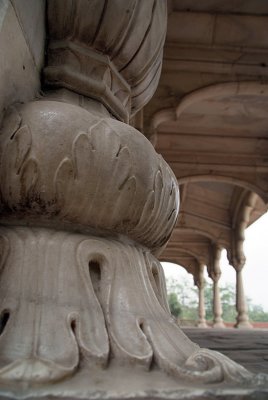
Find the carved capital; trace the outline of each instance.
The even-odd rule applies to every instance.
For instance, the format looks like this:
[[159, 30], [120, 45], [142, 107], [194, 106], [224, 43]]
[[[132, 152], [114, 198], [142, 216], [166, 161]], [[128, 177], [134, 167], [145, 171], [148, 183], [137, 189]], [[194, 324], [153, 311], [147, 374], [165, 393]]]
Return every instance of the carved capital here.
[[246, 259], [243, 246], [245, 238], [245, 231], [249, 224], [250, 218], [251, 213], [257, 201], [258, 196], [256, 193], [248, 191], [242, 191], [242, 198], [239, 203], [239, 208], [234, 212], [233, 221], [234, 228], [232, 234], [232, 244], [231, 248], [227, 253], [228, 259], [230, 264], [234, 267], [236, 271], [241, 271], [245, 265]]
[[205, 285], [204, 272], [204, 264], [200, 263], [199, 264], [199, 265], [196, 271], [195, 270], [194, 279], [194, 284], [199, 288], [197, 289], [201, 290], [203, 289]]
[[221, 276], [221, 274], [220, 261], [222, 248], [216, 244], [213, 244], [211, 248], [210, 261], [208, 265], [207, 266], [209, 276], [214, 282], [218, 282]]

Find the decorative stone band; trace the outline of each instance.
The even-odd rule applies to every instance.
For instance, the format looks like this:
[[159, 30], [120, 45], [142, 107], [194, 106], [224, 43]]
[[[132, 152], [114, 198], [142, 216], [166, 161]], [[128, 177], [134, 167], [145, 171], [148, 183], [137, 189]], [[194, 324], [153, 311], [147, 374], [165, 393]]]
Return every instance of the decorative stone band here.
[[167, 242], [177, 218], [179, 203], [176, 179], [169, 167], [145, 137], [132, 127], [111, 118], [101, 118], [75, 105], [52, 101], [42, 100], [19, 106], [6, 116], [0, 137], [1, 155], [1, 221], [6, 223], [21, 224], [29, 223], [41, 226], [54, 226], [66, 229], [109, 234], [123, 234], [156, 252]]
[[44, 70], [45, 81], [46, 85], [59, 88], [63, 87], [78, 93], [98, 100], [118, 119], [127, 122], [129, 117], [131, 104], [130, 99], [130, 88], [123, 76], [118, 73], [114, 65], [107, 56], [70, 42], [54, 42], [50, 47], [49, 56], [49, 65]]

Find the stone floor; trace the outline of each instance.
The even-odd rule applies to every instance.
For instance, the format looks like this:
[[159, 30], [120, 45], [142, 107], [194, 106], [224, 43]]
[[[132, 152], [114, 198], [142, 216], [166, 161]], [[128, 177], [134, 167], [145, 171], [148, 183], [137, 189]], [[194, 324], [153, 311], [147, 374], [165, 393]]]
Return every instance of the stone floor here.
[[245, 367], [249, 370], [255, 373], [264, 373], [268, 374], [268, 330], [264, 329], [245, 330], [241, 330], [229, 328], [223, 329], [217, 329], [209, 328], [207, 329], [191, 328], [182, 329], [192, 341], [196, 342], [199, 346], [219, 351]]
[[[219, 384], [205, 385], [198, 383], [179, 381], [156, 369], [147, 372], [143, 368], [123, 367], [115, 365], [110, 365], [111, 368], [106, 369], [91, 366], [90, 369], [82, 369], [67, 381], [62, 380], [52, 385], [37, 386], [30, 389], [26, 384], [18, 382], [17, 386], [0, 384], [0, 400], [87, 400], [220, 400], [268, 400], [268, 385], [259, 387], [232, 384], [223, 385]], [[268, 330], [260, 330], [211, 329], [185, 328], [184, 331], [190, 338], [201, 346], [220, 351], [253, 372], [268, 374]]]

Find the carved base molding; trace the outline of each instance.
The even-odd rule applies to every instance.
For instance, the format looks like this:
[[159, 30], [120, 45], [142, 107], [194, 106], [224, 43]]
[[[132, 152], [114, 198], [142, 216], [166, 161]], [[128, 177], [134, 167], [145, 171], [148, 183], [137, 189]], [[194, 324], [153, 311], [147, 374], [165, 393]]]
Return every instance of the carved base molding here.
[[[229, 382], [244, 385], [262, 383], [263, 378], [254, 376], [242, 367], [219, 353], [200, 348], [189, 340], [182, 332], [170, 315], [166, 301], [164, 278], [161, 265], [147, 249], [123, 237], [117, 238], [106, 238], [44, 228], [10, 227], [0, 228], [1, 238], [1, 256], [0, 299], [1, 304], [0, 365], [0, 377], [1, 387], [11, 384], [17, 394], [21, 384], [31, 387], [30, 393], [34, 390], [36, 384], [50, 385], [53, 394], [55, 382], [61, 387], [60, 381], [64, 378], [71, 377], [75, 389], [75, 376], [91, 376], [92, 370], [95, 377], [105, 375], [104, 371], [129, 369], [129, 373], [136, 373], [141, 369], [148, 377], [148, 373], [159, 374], [163, 377], [161, 371], [180, 382], [211, 383]], [[66, 378], [64, 387], [68, 386]]]

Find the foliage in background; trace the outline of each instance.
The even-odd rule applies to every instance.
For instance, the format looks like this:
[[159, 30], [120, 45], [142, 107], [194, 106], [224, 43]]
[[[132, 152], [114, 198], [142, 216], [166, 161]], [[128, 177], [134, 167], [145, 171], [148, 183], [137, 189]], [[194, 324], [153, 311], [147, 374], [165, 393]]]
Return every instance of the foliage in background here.
[[[197, 294], [196, 289], [187, 282], [187, 280], [183, 280], [180, 282], [178, 282], [173, 278], [167, 280], [168, 299], [171, 312], [174, 316], [180, 319], [194, 320], [198, 320], [197, 299]], [[174, 309], [179, 310], [179, 314], [174, 313]]]
[[[186, 279], [178, 282], [173, 278], [169, 278], [166, 282], [167, 283], [168, 299], [171, 312], [176, 318], [183, 319], [198, 321], [198, 292], [197, 288], [190, 284]], [[223, 314], [222, 317], [225, 322], [235, 322], [236, 317], [235, 298], [235, 287], [231, 284], [227, 284], [220, 288]], [[268, 322], [268, 313], [263, 310], [262, 306], [253, 304], [251, 299], [247, 299], [249, 317], [251, 321], [260, 322]], [[211, 282], [206, 282], [204, 291], [205, 295], [206, 321], [213, 321], [213, 286]]]
[[182, 308], [178, 300], [178, 297], [176, 293], [169, 293], [168, 296], [168, 301], [170, 310], [172, 315], [176, 317], [177, 318], [181, 318], [182, 314]]
[[254, 305], [250, 299], [248, 299], [249, 315], [249, 319], [254, 322], [268, 322], [268, 312], [266, 312], [264, 311], [262, 306], [260, 305]]
[[[220, 292], [222, 307], [222, 317], [224, 321], [229, 322], [235, 322], [236, 318], [235, 295], [235, 287], [231, 284], [227, 284], [220, 288]], [[213, 284], [206, 281], [205, 292], [205, 296], [206, 318], [209, 322], [213, 320]]]

